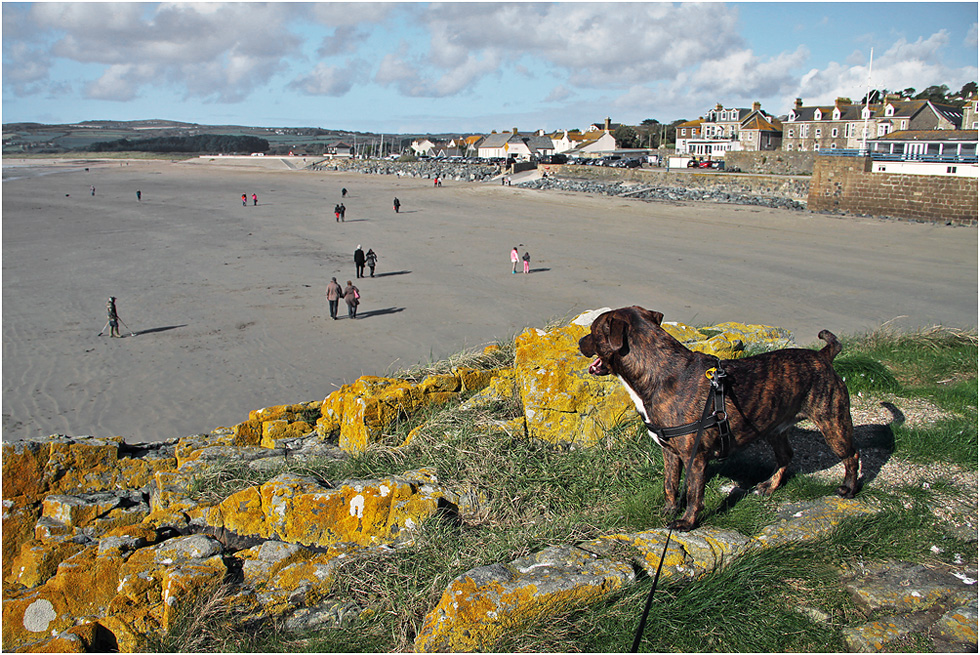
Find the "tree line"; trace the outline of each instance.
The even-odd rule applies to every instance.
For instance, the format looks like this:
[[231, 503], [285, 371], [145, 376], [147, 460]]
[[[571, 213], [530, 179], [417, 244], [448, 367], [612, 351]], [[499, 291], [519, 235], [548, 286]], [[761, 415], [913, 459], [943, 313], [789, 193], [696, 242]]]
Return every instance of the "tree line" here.
[[265, 152], [269, 151], [270, 143], [265, 139], [252, 136], [203, 134], [191, 136], [168, 136], [139, 139], [129, 139], [125, 138], [111, 141], [97, 142], [83, 148], [85, 151], [102, 152], [118, 152], [122, 151], [178, 153], [206, 153], [223, 154]]

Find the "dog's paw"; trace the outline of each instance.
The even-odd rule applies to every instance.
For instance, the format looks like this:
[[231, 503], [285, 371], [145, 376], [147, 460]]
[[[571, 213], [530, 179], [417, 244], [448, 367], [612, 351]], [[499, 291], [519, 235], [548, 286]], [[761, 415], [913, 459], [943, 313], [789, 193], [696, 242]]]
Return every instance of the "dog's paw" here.
[[680, 532], [687, 532], [691, 530], [695, 527], [694, 521], [687, 520], [683, 519], [679, 519], [669, 523], [668, 526], [672, 530]]
[[846, 485], [842, 485], [837, 488], [837, 495], [843, 498], [852, 498], [856, 495], [856, 490]]

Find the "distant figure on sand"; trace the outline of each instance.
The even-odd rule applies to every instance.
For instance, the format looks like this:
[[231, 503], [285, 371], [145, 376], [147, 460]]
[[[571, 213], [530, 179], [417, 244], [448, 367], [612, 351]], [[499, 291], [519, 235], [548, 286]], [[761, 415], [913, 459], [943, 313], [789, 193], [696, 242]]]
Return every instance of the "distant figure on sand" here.
[[342, 197], [346, 197], [347, 193], [347, 189], [346, 188], [342, 188]]
[[141, 191], [139, 190], [137, 190], [136, 194], [138, 202], [142, 201], [141, 200]]
[[374, 249], [369, 249], [366, 254], [365, 259], [366, 263], [370, 270], [370, 277], [374, 278], [375, 274], [375, 269], [378, 258], [377, 254], [372, 250]]
[[336, 279], [336, 277], [332, 277], [331, 282], [327, 284], [326, 292], [326, 296], [329, 306], [330, 315], [333, 320], [337, 320], [337, 313], [339, 301], [343, 295], [343, 291]]
[[520, 260], [520, 256], [517, 247], [514, 247], [511, 252], [510, 255], [513, 267], [511, 272], [517, 274], [517, 267]]
[[[116, 297], [110, 297], [107, 302], [106, 307], [108, 320], [107, 325], [110, 329], [110, 337], [120, 337], [118, 326], [119, 320], [117, 310], [115, 303]], [[101, 337], [102, 332], [98, 333]]]
[[359, 243], [354, 252], [353, 257], [356, 269], [356, 278], [362, 278], [364, 269], [365, 261], [366, 260], [364, 251], [361, 249], [361, 245]]
[[241, 197], [243, 205], [243, 206], [247, 206], [247, 196], [244, 192]]
[[341, 222], [345, 222], [346, 207], [342, 202], [339, 206], [339, 213]]
[[393, 201], [393, 206], [395, 213], [399, 213], [401, 203], [397, 197], [395, 197]]
[[351, 281], [347, 281], [347, 285], [343, 292], [343, 296], [348, 308], [348, 316], [352, 319], [356, 319], [356, 314], [359, 303], [359, 291], [356, 286], [353, 285]]
[[530, 257], [529, 252], [526, 251], [522, 257], [523, 263], [523, 273], [528, 275], [530, 264]]
[[256, 193], [253, 192], [252, 197], [253, 202], [253, 206], [256, 206], [257, 204], [257, 197]]
[[95, 186], [91, 186], [91, 195], [94, 196], [96, 195], [96, 191]]

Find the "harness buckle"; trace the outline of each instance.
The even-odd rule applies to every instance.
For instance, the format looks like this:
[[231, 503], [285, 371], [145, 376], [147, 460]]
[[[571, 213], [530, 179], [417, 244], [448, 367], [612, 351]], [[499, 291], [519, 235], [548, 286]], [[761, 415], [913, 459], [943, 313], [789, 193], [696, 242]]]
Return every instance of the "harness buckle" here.
[[718, 372], [717, 368], [713, 367], [706, 370], [705, 374], [706, 378], [710, 380], [713, 380], [715, 376]]

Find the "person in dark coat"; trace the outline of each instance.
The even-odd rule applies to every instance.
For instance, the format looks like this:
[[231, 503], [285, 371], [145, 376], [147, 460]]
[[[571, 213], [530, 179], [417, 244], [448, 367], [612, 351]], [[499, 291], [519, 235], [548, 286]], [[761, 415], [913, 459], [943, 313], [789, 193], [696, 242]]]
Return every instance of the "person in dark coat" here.
[[395, 213], [399, 213], [400, 207], [401, 204], [399, 199], [396, 196], [393, 201], [393, 206]]
[[343, 293], [343, 297], [347, 305], [349, 318], [356, 319], [357, 308], [359, 304], [359, 291], [357, 287], [353, 285], [351, 281], [347, 281], [347, 285]]
[[353, 256], [356, 269], [356, 278], [362, 278], [363, 276], [365, 261], [366, 260], [364, 251], [361, 249], [361, 245], [359, 244], [354, 252]]
[[375, 269], [378, 258], [377, 254], [372, 250], [374, 249], [369, 249], [365, 257], [366, 263], [370, 270], [370, 277], [374, 278], [375, 274]]

